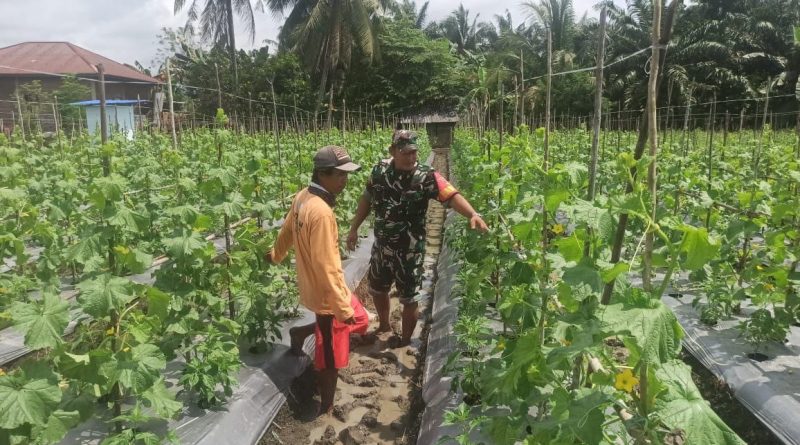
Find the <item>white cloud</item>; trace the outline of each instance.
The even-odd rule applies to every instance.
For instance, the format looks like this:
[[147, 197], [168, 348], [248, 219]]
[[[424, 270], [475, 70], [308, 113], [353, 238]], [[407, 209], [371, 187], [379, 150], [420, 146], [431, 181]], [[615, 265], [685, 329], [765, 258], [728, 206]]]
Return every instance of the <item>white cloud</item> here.
[[[174, 28], [185, 24], [186, 13], [173, 14], [173, 0], [136, 0], [120, 1], [98, 0], [22, 0], [0, 0], [0, 48], [26, 41], [67, 41], [120, 62], [132, 64], [137, 61], [148, 67], [155, 54], [158, 34], [163, 27]], [[240, 25], [237, 34], [237, 46], [246, 49], [262, 46], [263, 40], [269, 38], [274, 39], [277, 34], [279, 23], [274, 20], [271, 14], [256, 12], [256, 42], [252, 44]]]

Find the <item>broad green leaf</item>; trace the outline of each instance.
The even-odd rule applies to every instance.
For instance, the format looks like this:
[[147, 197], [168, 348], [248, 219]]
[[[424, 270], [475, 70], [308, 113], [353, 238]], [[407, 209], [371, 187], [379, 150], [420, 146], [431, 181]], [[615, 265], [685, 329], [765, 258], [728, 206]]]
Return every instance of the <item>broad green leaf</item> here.
[[575, 202], [567, 205], [562, 205], [561, 208], [569, 217], [570, 222], [574, 223], [577, 225], [583, 225], [591, 228], [595, 230], [600, 230], [601, 219], [608, 214], [608, 211], [599, 207], [595, 207], [593, 203], [585, 200], [575, 200]]
[[206, 231], [212, 227], [213, 221], [211, 217], [203, 214], [199, 214], [195, 219], [192, 225], [192, 229], [197, 232], [202, 232]]
[[591, 262], [587, 260], [588, 261], [582, 261], [577, 265], [564, 270], [563, 281], [571, 286], [583, 285], [587, 285], [591, 287], [592, 291], [599, 292], [602, 286], [601, 277], [598, 271], [592, 266]]
[[649, 363], [663, 363], [674, 358], [680, 352], [683, 331], [673, 312], [658, 299], [649, 299], [636, 305], [619, 303], [606, 306], [597, 314], [608, 332], [621, 333], [628, 332], [635, 343], [630, 346], [636, 349], [632, 354], [629, 366], [635, 366], [637, 358]]
[[109, 384], [119, 383], [126, 388], [142, 391], [152, 385], [160, 376], [160, 372], [166, 365], [166, 358], [156, 345], [148, 344], [142, 344], [133, 347], [130, 351], [123, 351], [116, 353], [114, 359], [103, 364], [100, 371], [109, 380]]
[[59, 370], [63, 376], [73, 378], [80, 378], [85, 375], [90, 364], [90, 356], [87, 354], [72, 354], [65, 351], [62, 355], [58, 355], [55, 359]]
[[620, 274], [628, 272], [630, 268], [629, 264], [624, 262], [620, 262], [616, 264], [611, 268], [601, 271], [601, 276], [604, 283], [609, 283], [617, 278]]
[[709, 234], [705, 228], [698, 228], [688, 225], [683, 225], [680, 229], [684, 234], [680, 247], [681, 252], [686, 255], [686, 259], [683, 263], [684, 269], [693, 270], [701, 268], [716, 256], [720, 246], [719, 240]]
[[35, 444], [47, 445], [57, 443], [64, 437], [69, 430], [77, 425], [81, 421], [79, 411], [72, 411], [56, 410], [49, 418], [46, 425], [39, 431], [35, 431], [36, 437]]
[[154, 316], [163, 322], [166, 319], [168, 312], [170, 300], [170, 295], [154, 287], [148, 287], [146, 292], [148, 304], [147, 307], [147, 312], [149, 316]]
[[27, 199], [27, 195], [25, 190], [17, 188], [12, 189], [3, 187], [0, 187], [0, 202], [2, 202], [6, 205], [12, 206], [17, 205]]
[[99, 208], [103, 208], [107, 202], [114, 202], [121, 201], [123, 196], [123, 189], [127, 186], [125, 179], [113, 172], [109, 177], [99, 177], [94, 179], [90, 189], [90, 198], [95, 206]]
[[627, 213], [641, 215], [643, 211], [641, 198], [639, 194], [635, 193], [628, 193], [630, 194], [617, 195], [610, 198], [608, 203], [611, 205], [611, 209], [619, 213]]
[[183, 406], [181, 402], [176, 401], [174, 396], [165, 386], [163, 377], [157, 380], [154, 384], [143, 393], [143, 397], [149, 402], [151, 407], [161, 416], [169, 418], [180, 412]]
[[115, 246], [114, 250], [118, 259], [120, 264], [124, 265], [131, 273], [141, 273], [151, 266], [153, 260], [152, 256], [135, 248], [123, 246]]
[[196, 206], [189, 204], [182, 205], [165, 209], [165, 214], [172, 217], [176, 217], [182, 222], [186, 224], [192, 224], [200, 213], [199, 209]]
[[72, 261], [76, 261], [80, 263], [84, 263], [97, 256], [106, 248], [105, 240], [103, 238], [101, 234], [98, 233], [93, 235], [81, 238], [78, 242], [67, 249], [66, 256], [67, 260]]
[[27, 423], [35, 425], [46, 425], [49, 416], [58, 405], [61, 400], [62, 394], [59, 387], [45, 379], [26, 380], [18, 376], [0, 376], [0, 428], [11, 429]]
[[215, 207], [215, 209], [230, 218], [238, 218], [244, 211], [244, 205], [245, 201], [241, 194], [237, 193], [231, 193], [227, 198], [227, 200]]
[[555, 242], [559, 250], [559, 251], [566, 261], [580, 261], [583, 256], [583, 244], [577, 236], [574, 235], [562, 238]]
[[92, 385], [85, 385], [82, 390], [71, 385], [63, 395], [60, 407], [62, 410], [69, 411], [76, 411], [80, 414], [80, 419], [84, 421], [90, 418], [97, 406], [96, 399], [93, 393], [87, 389]]
[[158, 436], [154, 433], [150, 432], [137, 432], [135, 439], [136, 439], [136, 443], [139, 443], [143, 445], [163, 445], [164, 441]]
[[104, 439], [99, 445], [129, 445], [135, 443], [136, 437], [136, 433], [130, 429], [126, 429], [120, 433], [109, 436]]
[[33, 350], [56, 347], [61, 344], [64, 331], [69, 322], [69, 304], [58, 296], [48, 292], [44, 294], [42, 300], [27, 303], [19, 302], [15, 303], [10, 307], [15, 326], [25, 334], [25, 345]]
[[541, 421], [531, 423], [532, 435], [528, 438], [533, 439], [532, 443], [585, 444], [596, 445], [608, 443], [604, 439], [604, 425], [607, 420], [607, 409], [615, 401], [610, 391], [582, 388], [575, 391], [568, 391], [563, 388], [557, 388], [549, 398], [551, 406], [550, 413]]
[[164, 239], [163, 242], [169, 254], [176, 259], [184, 259], [192, 257], [195, 252], [202, 249], [206, 246], [206, 242], [201, 235], [195, 232], [183, 231], [182, 235], [177, 237]]
[[545, 202], [546, 208], [548, 212], [554, 212], [558, 207], [561, 203], [569, 198], [569, 192], [566, 188], [560, 187], [556, 187], [558, 188], [548, 189], [545, 196]]
[[122, 230], [124, 230], [132, 233], [136, 233], [146, 226], [147, 221], [144, 216], [123, 205], [119, 204], [109, 208], [109, 212], [105, 215], [110, 225]]
[[105, 274], [95, 278], [82, 282], [77, 286], [81, 292], [78, 298], [78, 302], [86, 313], [96, 318], [101, 318], [109, 316], [112, 310], [119, 312], [130, 302], [136, 297], [134, 284], [127, 279], [113, 276], [109, 274]]
[[504, 280], [504, 285], [513, 286], [523, 284], [529, 284], [534, 282], [535, 275], [531, 265], [523, 261], [515, 261]]
[[680, 429], [684, 431], [687, 444], [719, 445], [741, 445], [746, 444], [717, 415], [710, 407], [693, 382], [691, 376], [691, 370], [685, 363], [676, 360], [665, 363], [657, 369], [656, 375], [668, 389], [662, 392], [656, 402], [658, 417], [671, 429]]
[[541, 224], [540, 222], [538, 223], [531, 221], [513, 225], [511, 229], [514, 236], [519, 240], [524, 242], [528, 242], [533, 241], [539, 238], [538, 233], [540, 232]]

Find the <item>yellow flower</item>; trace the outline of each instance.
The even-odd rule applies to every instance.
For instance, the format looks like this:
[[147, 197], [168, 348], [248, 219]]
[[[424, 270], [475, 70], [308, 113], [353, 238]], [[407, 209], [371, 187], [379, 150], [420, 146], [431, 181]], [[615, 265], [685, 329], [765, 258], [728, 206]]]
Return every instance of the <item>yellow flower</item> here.
[[624, 391], [628, 393], [632, 392], [634, 387], [639, 383], [639, 380], [635, 377], [630, 369], [625, 369], [625, 370], [617, 374], [615, 378], [615, 382], [614, 386], [616, 389]]
[[107, 336], [113, 336], [115, 334], [115, 330], [114, 327], [111, 327], [105, 331]]
[[60, 389], [64, 390], [68, 388], [69, 386], [69, 382], [66, 380], [61, 380], [58, 385]]
[[0, 369], [0, 376], [2, 376], [6, 375], [5, 371], [1, 368]]
[[562, 224], [554, 224], [551, 230], [554, 234], [559, 235], [563, 233], [564, 232], [564, 228]]
[[123, 347], [123, 352], [128, 352], [130, 351], [130, 347], [125, 347], [124, 349]]
[[498, 350], [503, 351], [505, 348], [505, 343], [504, 339], [500, 338], [502, 339], [498, 340], [497, 347]]
[[768, 291], [770, 291], [774, 290], [774, 285], [770, 284], [771, 283], [767, 283], [766, 282], [765, 287]]
[[760, 265], [756, 265], [756, 269], [759, 271], [765, 270], [763, 266], [759, 264]]

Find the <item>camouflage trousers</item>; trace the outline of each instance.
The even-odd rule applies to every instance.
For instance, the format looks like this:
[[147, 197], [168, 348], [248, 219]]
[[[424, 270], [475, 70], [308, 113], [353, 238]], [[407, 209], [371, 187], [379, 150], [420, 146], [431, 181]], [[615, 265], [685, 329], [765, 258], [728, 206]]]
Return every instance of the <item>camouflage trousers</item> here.
[[397, 289], [400, 303], [405, 305], [419, 302], [421, 297], [417, 291], [422, 281], [424, 252], [402, 249], [395, 249], [381, 245], [377, 242], [372, 246], [368, 275], [369, 288], [371, 293], [384, 294], [388, 293], [393, 283]]

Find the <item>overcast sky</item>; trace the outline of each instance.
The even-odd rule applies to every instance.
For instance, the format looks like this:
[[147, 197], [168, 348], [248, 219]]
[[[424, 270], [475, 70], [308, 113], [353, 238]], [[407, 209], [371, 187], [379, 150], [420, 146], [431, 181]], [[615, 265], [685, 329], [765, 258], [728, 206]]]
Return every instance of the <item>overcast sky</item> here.
[[[145, 66], [150, 66], [156, 53], [157, 37], [162, 27], [174, 28], [185, 24], [185, 13], [173, 14], [173, 0], [0, 0], [0, 48], [26, 41], [67, 41], [120, 62], [132, 64], [137, 60]], [[495, 14], [502, 14], [508, 8], [517, 24], [526, 18], [520, 6], [522, 0], [463, 0], [463, 4], [472, 14], [480, 14], [480, 20], [492, 21]], [[237, 46], [246, 49], [262, 46], [265, 39], [274, 39], [282, 20], [267, 13], [256, 12], [256, 35], [254, 43], [242, 33], [237, 32]], [[430, 0], [428, 20], [441, 20], [461, 3], [453, 0]], [[599, 14], [591, 7], [599, 0], [573, 0], [578, 18], [587, 10], [592, 17]], [[200, 0], [201, 6], [206, 1]]]

